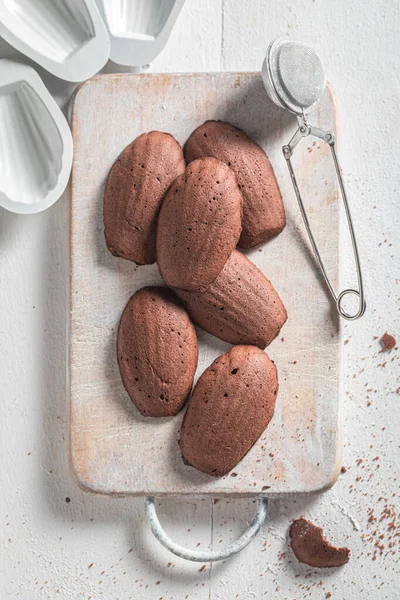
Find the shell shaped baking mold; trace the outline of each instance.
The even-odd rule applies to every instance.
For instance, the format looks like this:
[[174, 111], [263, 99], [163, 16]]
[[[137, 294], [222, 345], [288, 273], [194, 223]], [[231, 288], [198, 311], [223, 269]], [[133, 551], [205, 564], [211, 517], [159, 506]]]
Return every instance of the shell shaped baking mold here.
[[2, 133], [0, 140], [0, 205], [12, 212], [24, 214], [38, 213], [49, 207], [60, 198], [67, 186], [72, 167], [73, 149], [72, 137], [67, 121], [40, 78], [33, 68], [13, 61], [2, 59], [0, 63], [0, 128]]
[[110, 42], [107, 31], [94, 0], [0, 0], [0, 34], [8, 43], [56, 76], [67, 81], [79, 82], [88, 79], [99, 71], [108, 61], [110, 50]]
[[96, 0], [100, 11], [108, 29], [111, 45], [110, 58], [117, 64], [129, 66], [143, 66], [153, 61], [165, 46], [173, 27], [186, 0]]

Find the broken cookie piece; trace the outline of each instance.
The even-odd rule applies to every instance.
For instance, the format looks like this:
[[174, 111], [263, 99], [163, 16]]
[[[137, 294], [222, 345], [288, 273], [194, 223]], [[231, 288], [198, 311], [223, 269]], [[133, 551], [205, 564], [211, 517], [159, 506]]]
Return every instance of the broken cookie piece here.
[[329, 543], [324, 536], [321, 528], [303, 518], [294, 521], [291, 526], [289, 534], [291, 539], [291, 546], [296, 557], [301, 562], [311, 566], [321, 568], [342, 566], [348, 562], [350, 557], [350, 550], [347, 548], [336, 548]]

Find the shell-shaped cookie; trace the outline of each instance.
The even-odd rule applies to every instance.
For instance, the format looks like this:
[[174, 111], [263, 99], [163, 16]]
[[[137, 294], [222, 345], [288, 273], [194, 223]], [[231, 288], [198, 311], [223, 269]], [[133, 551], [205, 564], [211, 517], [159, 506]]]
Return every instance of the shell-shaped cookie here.
[[278, 294], [271, 283], [257, 267], [241, 253], [235, 250], [230, 257], [218, 277], [203, 293], [197, 292], [191, 292], [175, 289], [176, 294], [180, 297], [194, 322], [204, 330], [227, 342], [234, 344], [252, 344], [264, 349], [278, 334], [287, 319], [287, 312]]
[[268, 425], [273, 416], [278, 388], [277, 370], [274, 364], [262, 350], [253, 346], [236, 346], [227, 353], [217, 358], [213, 363], [202, 375], [196, 385], [185, 416], [181, 431], [180, 446], [184, 462], [203, 472], [216, 476], [223, 476], [236, 466], [253, 446]]
[[135, 293], [129, 301], [121, 317], [118, 333], [117, 346], [118, 362], [123, 383], [132, 401], [144, 416], [163, 417], [177, 414], [183, 406], [191, 390], [197, 365], [198, 348], [195, 330], [186, 312], [178, 298], [168, 289], [160, 287], [146, 287]]
[[114, 255], [133, 261], [140, 265], [153, 264], [156, 260], [156, 240], [159, 212], [165, 194], [171, 184], [185, 168], [182, 150], [177, 141], [169, 134], [157, 131], [153, 131], [139, 136], [124, 150], [112, 167], [107, 180], [104, 197], [104, 223], [106, 242], [109, 249]]
[[243, 228], [239, 243], [239, 246], [245, 249], [256, 246], [279, 234], [285, 226], [285, 213], [279, 188], [271, 163], [262, 148], [249, 138], [245, 132], [225, 122], [215, 121], [207, 121], [193, 132], [187, 141], [185, 147], [185, 155], [187, 162], [206, 156], [212, 156], [226, 163], [235, 173], [243, 195]]
[[183, 174], [177, 178], [167, 193], [160, 212], [157, 240], [157, 260], [164, 282], [169, 286], [187, 290], [204, 290], [216, 279], [238, 242], [241, 230], [242, 206], [242, 197], [234, 173], [227, 165], [213, 158], [205, 158], [192, 162]]

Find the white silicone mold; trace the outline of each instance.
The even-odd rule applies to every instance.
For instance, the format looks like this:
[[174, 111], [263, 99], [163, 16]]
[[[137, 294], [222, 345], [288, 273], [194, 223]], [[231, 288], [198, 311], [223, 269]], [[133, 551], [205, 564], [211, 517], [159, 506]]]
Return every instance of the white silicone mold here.
[[13, 212], [27, 214], [40, 212], [51, 206], [63, 193], [67, 185], [72, 167], [73, 147], [71, 132], [64, 116], [33, 68], [10, 60], [0, 60], [0, 205]]
[[143, 66], [154, 60], [164, 47], [180, 12], [186, 0], [96, 0], [101, 13], [107, 25], [111, 43], [110, 59], [121, 65], [138, 66]]
[[109, 37], [94, 0], [0, 0], [0, 35], [9, 43], [50, 72], [62, 79], [76, 82], [86, 80], [99, 71], [108, 61], [110, 49]]

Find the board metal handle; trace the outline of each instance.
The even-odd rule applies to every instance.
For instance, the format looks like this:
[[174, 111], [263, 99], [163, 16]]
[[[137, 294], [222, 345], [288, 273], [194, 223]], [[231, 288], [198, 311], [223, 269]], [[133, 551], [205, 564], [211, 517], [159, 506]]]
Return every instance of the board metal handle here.
[[179, 557], [189, 561], [198, 562], [215, 562], [225, 560], [238, 553], [242, 550], [255, 538], [266, 519], [268, 503], [268, 499], [264, 498], [258, 499], [257, 504], [256, 513], [251, 523], [246, 531], [236, 540], [224, 548], [217, 550], [204, 551], [192, 550], [179, 545], [170, 538], [163, 528], [159, 520], [156, 510], [155, 497], [145, 497], [145, 514], [149, 525], [153, 534], [160, 543], [169, 551]]

